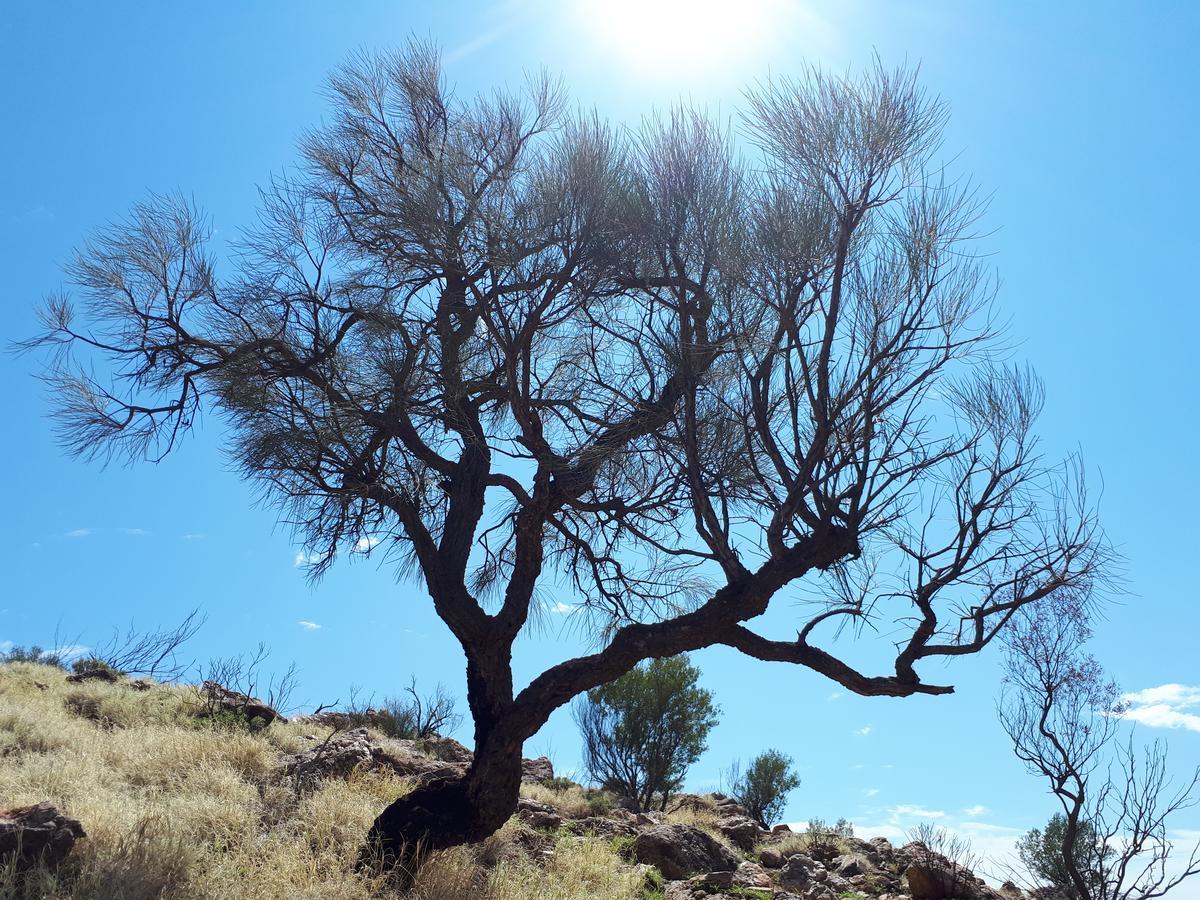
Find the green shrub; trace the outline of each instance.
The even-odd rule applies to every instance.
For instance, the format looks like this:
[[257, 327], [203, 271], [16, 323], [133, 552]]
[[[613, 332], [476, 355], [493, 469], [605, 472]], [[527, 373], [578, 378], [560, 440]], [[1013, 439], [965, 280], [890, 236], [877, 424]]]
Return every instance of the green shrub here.
[[768, 749], [754, 758], [743, 773], [740, 768], [740, 763], [736, 762], [729, 768], [730, 795], [764, 826], [769, 827], [781, 816], [786, 802], [787, 794], [799, 786], [800, 780], [791, 766], [793, 760], [778, 750]]
[[574, 713], [583, 737], [585, 766], [593, 781], [630, 799], [640, 809], [665, 809], [671, 796], [680, 789], [687, 769], [697, 760], [706, 747], [707, 735], [716, 724], [718, 711], [711, 693], [698, 685], [700, 671], [688, 661], [686, 654], [642, 663], [614, 681], [591, 690], [575, 704]]
[[5, 651], [0, 653], [0, 664], [7, 663], [34, 663], [52, 666], [65, 669], [65, 661], [59, 651], [46, 650], [36, 644], [28, 647], [15, 646]]

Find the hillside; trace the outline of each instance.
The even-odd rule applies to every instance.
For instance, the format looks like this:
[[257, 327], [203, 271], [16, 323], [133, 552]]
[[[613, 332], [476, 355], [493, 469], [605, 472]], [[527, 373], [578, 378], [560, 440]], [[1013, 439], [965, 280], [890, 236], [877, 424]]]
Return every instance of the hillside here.
[[364, 834], [377, 812], [422, 779], [462, 768], [470, 752], [449, 738], [417, 743], [390, 739], [370, 728], [352, 728], [336, 715], [263, 725], [219, 709], [199, 688], [129, 680], [70, 682], [60, 668], [24, 663], [0, 665], [0, 848], [14, 808], [48, 802], [61, 817], [48, 825], [69, 851], [59, 866], [27, 865], [10, 853], [0, 873], [1, 898], [356, 898], [612, 900], [680, 900], [738, 898], [819, 900], [958, 896], [983, 899], [1000, 897], [968, 872], [919, 843], [897, 848], [881, 838], [868, 842], [844, 835], [763, 830], [721, 795], [684, 795], [668, 813], [635, 814], [619, 807], [612, 796], [554, 778], [548, 760], [527, 760], [521, 808], [500, 832], [478, 846], [435, 853], [408, 879], [364, 874], [354, 867]]

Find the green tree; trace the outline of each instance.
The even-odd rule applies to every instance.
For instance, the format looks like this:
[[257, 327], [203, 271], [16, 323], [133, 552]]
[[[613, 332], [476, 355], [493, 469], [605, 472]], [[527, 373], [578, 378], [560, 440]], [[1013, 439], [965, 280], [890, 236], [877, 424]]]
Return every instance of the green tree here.
[[639, 808], [664, 807], [672, 794], [679, 790], [687, 770], [706, 748], [707, 735], [716, 724], [719, 711], [710, 692], [698, 686], [699, 671], [684, 654], [639, 665], [615, 681], [592, 690], [576, 704], [575, 715], [584, 739], [585, 765], [592, 779], [634, 801]]
[[[1076, 893], [1063, 854], [1067, 820], [1063, 813], [1056, 813], [1050, 819], [1044, 829], [1035, 828], [1026, 833], [1017, 843], [1019, 859], [1031, 875], [1073, 897]], [[1096, 881], [1102, 868], [1099, 863], [1111, 857], [1114, 851], [1105, 845], [1090, 822], [1080, 821], [1073, 853], [1077, 870]]]
[[759, 822], [768, 827], [776, 821], [782, 813], [788, 793], [800, 785], [800, 780], [791, 767], [792, 759], [777, 749], [768, 749], [754, 758], [743, 773], [740, 768], [740, 764], [735, 762], [729, 772], [730, 793], [734, 800], [746, 808]]

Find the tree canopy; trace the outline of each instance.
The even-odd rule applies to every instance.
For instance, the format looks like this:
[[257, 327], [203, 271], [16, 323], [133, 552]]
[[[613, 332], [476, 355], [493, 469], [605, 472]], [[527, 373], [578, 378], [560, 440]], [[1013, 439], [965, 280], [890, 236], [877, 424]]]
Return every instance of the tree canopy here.
[[[519, 746], [560, 705], [627, 672], [640, 661], [723, 643], [757, 659], [803, 665], [860, 694], [897, 696], [953, 690], [920, 680], [918, 663], [981, 650], [1019, 608], [1062, 590], [1088, 590], [1107, 554], [1077, 465], [1042, 461], [1032, 432], [1043, 392], [1031, 371], [1004, 364], [993, 305], [994, 281], [975, 253], [974, 230], [981, 208], [969, 183], [951, 176], [936, 157], [948, 111], [909, 71], [874, 66], [851, 78], [811, 72], [751, 86], [736, 130], [695, 108], [679, 107], [628, 129], [571, 108], [555, 80], [536, 76], [522, 89], [462, 99], [447, 88], [435, 49], [414, 43], [396, 52], [355, 57], [329, 78], [330, 117], [302, 141], [302, 164], [262, 190], [261, 219], [224, 267], [209, 254], [205, 218], [180, 198], [153, 197], [83, 247], [69, 269], [82, 297], [52, 296], [40, 345], [56, 350], [48, 376], [65, 445], [83, 457], [162, 458], [210, 411], [225, 424], [229, 452], [303, 540], [314, 578], [342, 552], [370, 546], [417, 579], [467, 657], [467, 696], [476, 728], [476, 763], [464, 786], [471, 833], [486, 832], [514, 801]], [[596, 642], [593, 652], [555, 664], [515, 691], [511, 648], [551, 592], [568, 597]], [[868, 623], [892, 637], [883, 673], [864, 672], [828, 648], [845, 626], [860, 637]], [[752, 626], [779, 594], [802, 600], [794, 626], [775, 632]]]

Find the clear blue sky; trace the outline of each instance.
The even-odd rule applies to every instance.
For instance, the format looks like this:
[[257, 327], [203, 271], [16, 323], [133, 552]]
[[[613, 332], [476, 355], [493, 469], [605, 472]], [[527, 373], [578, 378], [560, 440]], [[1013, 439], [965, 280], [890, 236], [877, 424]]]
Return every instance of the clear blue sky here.
[[[563, 75], [578, 100], [615, 119], [633, 120], [684, 95], [730, 115], [747, 80], [813, 63], [835, 70], [866, 64], [874, 51], [887, 63], [920, 61], [925, 83], [953, 107], [945, 150], [994, 197], [985, 223], [1012, 336], [1046, 381], [1049, 399], [1041, 431], [1048, 454], [1080, 449], [1104, 490], [1102, 509], [1107, 530], [1128, 559], [1129, 594], [1100, 627], [1094, 647], [1128, 691], [1200, 681], [1196, 652], [1200, 605], [1193, 573], [1200, 489], [1196, 467], [1199, 315], [1194, 298], [1200, 193], [1196, 176], [1199, 17], [1195, 4], [884, 2], [613, 0], [599, 13], [584, 0], [420, 3], [57, 3], [8, 1], [0, 9], [0, 70], [6, 126], [0, 149], [1, 336], [14, 340], [34, 333], [33, 304], [64, 283], [60, 268], [74, 245], [150, 191], [183, 190], [208, 211], [222, 241], [252, 221], [257, 186], [295, 159], [294, 142], [323, 115], [322, 79], [351, 50], [398, 45], [410, 34], [432, 37], [446, 49], [449, 76], [464, 94], [517, 79], [539, 65]], [[309, 702], [346, 698], [351, 683], [382, 696], [414, 674], [462, 691], [462, 657], [416, 588], [372, 562], [342, 562], [314, 589], [293, 564], [298, 548], [230, 471], [219, 452], [220, 424], [213, 420], [176, 455], [158, 466], [101, 469], [68, 459], [54, 444], [31, 358], [0, 357], [0, 461], [8, 474], [0, 536], [0, 641], [49, 642], [59, 621], [68, 634], [94, 643], [114, 624], [167, 622], [200, 605], [210, 617], [193, 650], [201, 658], [244, 650], [265, 639], [279, 662], [297, 661]], [[959, 660], [944, 675], [960, 688], [955, 697], [894, 700], [847, 697], [809, 671], [739, 659], [731, 651], [706, 651], [696, 657], [725, 712], [691, 786], [710, 788], [729, 761], [775, 745], [795, 756], [804, 781], [788, 808], [789, 820], [847, 817], [873, 831], [893, 834], [929, 813], [992, 846], [1049, 816], [1054, 803], [1015, 760], [994, 717], [996, 655]], [[1157, 717], [1179, 728], [1141, 727], [1142, 737], [1169, 736], [1173, 763], [1180, 771], [1200, 761], [1200, 702], [1187, 707], [1187, 696]], [[573, 651], [577, 641], [556, 624], [519, 646], [518, 680]], [[563, 771], [578, 766], [578, 744], [569, 715], [557, 714], [526, 751], [550, 753]], [[1178, 825], [1200, 832], [1200, 813], [1192, 810]]]

